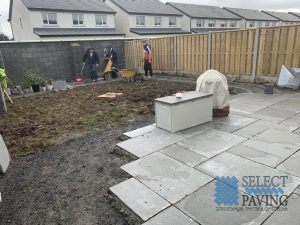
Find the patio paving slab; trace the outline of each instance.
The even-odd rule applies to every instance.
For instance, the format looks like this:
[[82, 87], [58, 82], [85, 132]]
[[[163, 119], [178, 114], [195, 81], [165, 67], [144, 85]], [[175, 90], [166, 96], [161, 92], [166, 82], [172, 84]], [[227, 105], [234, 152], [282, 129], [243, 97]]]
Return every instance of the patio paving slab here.
[[257, 118], [258, 119], [265, 120], [270, 122], [279, 123], [295, 115], [295, 112], [288, 111], [281, 109], [277, 109], [270, 107], [268, 107], [263, 109], [249, 115], [249, 117]]
[[140, 217], [144, 222], [166, 208], [171, 205], [165, 200], [135, 179], [132, 178], [128, 180], [114, 186], [109, 189], [124, 203]]
[[[300, 183], [300, 178], [287, 174], [283, 172], [260, 164], [252, 161], [230, 153], [225, 152], [211, 159], [196, 167], [195, 168], [213, 177], [222, 176], [236, 176], [238, 180], [242, 181], [241, 180], [243, 176], [288, 176], [284, 190], [287, 195], [291, 194], [294, 190]], [[239, 190], [245, 191], [240, 187]]]
[[210, 158], [222, 152], [227, 150], [232, 147], [246, 140], [246, 138], [235, 135], [221, 131], [213, 129], [211, 130], [210, 130], [200, 134], [184, 140], [177, 143], [178, 145], [195, 152], [199, 154], [208, 158]]
[[273, 105], [272, 104], [272, 108], [279, 109], [285, 109], [283, 110], [299, 113], [300, 111], [300, 101], [298, 101], [294, 99], [287, 99]]
[[159, 129], [152, 125], [149, 125], [144, 127], [128, 132], [124, 133], [125, 136], [126, 134], [126, 136], [131, 138], [139, 136], [153, 131], [157, 129]]
[[156, 130], [125, 141], [117, 144], [117, 146], [134, 155], [140, 158], [147, 155], [166, 147], [184, 139], [184, 137], [176, 134], [172, 134], [168, 132], [161, 129], [156, 129]]
[[253, 123], [258, 120], [256, 119], [244, 116], [232, 114], [230, 114], [226, 117], [218, 117], [214, 118], [213, 122], [217, 122], [225, 124], [228, 124], [239, 127], [244, 127]]
[[266, 107], [276, 103], [283, 100], [287, 99], [288, 98], [281, 99], [281, 98], [275, 101], [270, 101], [276, 97], [280, 96], [281, 95], [274, 94], [272, 95], [260, 93], [252, 93], [250, 94], [241, 94], [237, 96], [231, 101], [232, 103], [237, 102], [245, 104], [250, 104], [258, 106], [262, 106]]
[[268, 129], [269, 129], [268, 127], [257, 124], [257, 122], [254, 123], [249, 125], [238, 130], [232, 133], [234, 134], [248, 138], [251, 138]]
[[157, 152], [123, 166], [121, 168], [141, 182], [147, 186], [152, 190], [173, 204], [177, 202], [202, 186], [209, 182], [213, 179], [205, 174], [182, 163], [167, 156], [159, 152]]
[[291, 225], [299, 225], [300, 223], [300, 196], [293, 194], [288, 199], [288, 205], [286, 206], [288, 210], [282, 210], [281, 211], [282, 207], [279, 207], [279, 211], [278, 209], [262, 224], [265, 225], [284, 225], [282, 224]]
[[293, 131], [294, 134], [300, 135], [300, 128], [296, 129], [298, 130]]
[[300, 177], [300, 151], [297, 152], [281, 164], [276, 168], [280, 170], [296, 176]]
[[[263, 222], [272, 212], [247, 211], [217, 211], [217, 206], [218, 206], [215, 202], [215, 181], [213, 181], [198, 190], [189, 196], [178, 203], [176, 205], [178, 208], [201, 224], [206, 225], [242, 225], [240, 224], [246, 225], [259, 224]], [[230, 185], [227, 189], [233, 189]], [[241, 195], [241, 192], [238, 193]]]
[[248, 115], [255, 112], [260, 110], [268, 106], [254, 105], [256, 104], [249, 104], [238, 101], [232, 101], [230, 104], [230, 112], [234, 114], [243, 115]]
[[266, 165], [274, 168], [281, 163], [285, 159], [278, 156], [270, 154], [260, 151], [244, 146], [240, 145], [238, 145], [228, 150], [228, 152], [229, 152], [236, 155], [241, 156], [247, 159]]
[[213, 128], [211, 128], [211, 123], [213, 122], [209, 122], [201, 125], [195, 126], [191, 128], [186, 129], [178, 132], [177, 134], [186, 137], [186, 138], [191, 137], [204, 132], [209, 130]]
[[192, 151], [185, 149], [182, 147], [175, 144], [170, 146], [169, 146], [159, 151], [167, 155], [172, 158], [177, 160], [191, 167], [194, 167], [207, 160], [207, 158], [196, 153]]
[[300, 136], [292, 133], [271, 129], [269, 129], [247, 141], [242, 143], [242, 145], [271, 154], [279, 156], [283, 158], [287, 158], [288, 157], [297, 151], [300, 147]]
[[142, 225], [198, 225], [198, 223], [197, 223], [192, 219], [176, 208], [172, 206], [172, 207], [169, 208], [160, 213]]
[[300, 196], [300, 184], [296, 190], [295, 188], [294, 194], [296, 194]]
[[300, 127], [300, 114], [298, 114], [294, 116], [289, 118], [288, 119], [281, 122], [280, 124], [288, 126], [295, 126]]
[[255, 125], [264, 126], [268, 128], [271, 128], [276, 130], [292, 132], [298, 128], [298, 126], [294, 124], [295, 125], [285, 125], [281, 123], [279, 124], [266, 121], [262, 120], [260, 120], [252, 124]]

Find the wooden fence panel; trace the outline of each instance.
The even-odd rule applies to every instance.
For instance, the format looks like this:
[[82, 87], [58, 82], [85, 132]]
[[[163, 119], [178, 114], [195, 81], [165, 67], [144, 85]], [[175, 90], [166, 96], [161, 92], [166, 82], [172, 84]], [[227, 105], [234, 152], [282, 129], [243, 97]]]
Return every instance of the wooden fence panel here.
[[[202, 34], [182, 35], [171, 37], [146, 39], [152, 47], [153, 57], [153, 69], [161, 71], [173, 71], [183, 73], [201, 73], [208, 69], [208, 32]], [[277, 77], [283, 64], [288, 67], [300, 67], [300, 25], [290, 25], [286, 26], [259, 28], [259, 39], [257, 53], [257, 65], [256, 72], [257, 76], [264, 76]], [[247, 30], [240, 30], [212, 32], [210, 59], [211, 61], [211, 68], [218, 70], [222, 73], [226, 74], [250, 76], [253, 72], [252, 69], [255, 51], [255, 43], [256, 29], [249, 29]], [[132, 41], [125, 41], [126, 61], [128, 68], [135, 68], [143, 69], [143, 40], [134, 40]]]

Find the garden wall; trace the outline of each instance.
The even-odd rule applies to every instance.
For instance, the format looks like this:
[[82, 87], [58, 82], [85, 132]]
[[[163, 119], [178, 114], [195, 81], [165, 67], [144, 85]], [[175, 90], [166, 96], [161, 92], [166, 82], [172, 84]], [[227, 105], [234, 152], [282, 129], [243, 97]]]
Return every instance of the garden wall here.
[[[0, 43], [0, 49], [2, 53], [4, 62], [7, 72], [9, 78], [17, 83], [24, 79], [23, 69], [29, 69], [46, 79], [52, 78], [55, 79], [65, 79], [69, 81], [76, 76], [80, 72], [82, 64], [82, 57], [87, 48], [93, 47], [99, 55], [101, 63], [104, 57], [103, 51], [106, 45], [111, 44], [118, 53], [118, 63], [121, 69], [125, 67], [124, 40], [109, 40], [75, 41], [64, 41], [42, 42], [10, 42]], [[0, 67], [2, 63], [1, 56], [0, 57]]]

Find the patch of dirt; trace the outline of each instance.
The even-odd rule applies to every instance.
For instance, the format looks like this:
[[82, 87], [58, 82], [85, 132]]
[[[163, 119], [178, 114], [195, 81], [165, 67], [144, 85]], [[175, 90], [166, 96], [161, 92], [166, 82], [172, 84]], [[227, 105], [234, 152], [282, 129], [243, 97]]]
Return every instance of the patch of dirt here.
[[[138, 115], [145, 115], [153, 111], [153, 100], [158, 97], [166, 96], [184, 90], [194, 90], [196, 84], [161, 81], [150, 81], [139, 83], [118, 81], [116, 82], [105, 83], [80, 87], [70, 90], [14, 99], [14, 105], [9, 105], [9, 114], [0, 118], [0, 131], [13, 158], [19, 158], [36, 152], [60, 141], [61, 142], [73, 137], [77, 134], [96, 128], [111, 128], [126, 124]], [[98, 98], [97, 96], [109, 92], [120, 92], [124, 93], [123, 95], [112, 99]]]

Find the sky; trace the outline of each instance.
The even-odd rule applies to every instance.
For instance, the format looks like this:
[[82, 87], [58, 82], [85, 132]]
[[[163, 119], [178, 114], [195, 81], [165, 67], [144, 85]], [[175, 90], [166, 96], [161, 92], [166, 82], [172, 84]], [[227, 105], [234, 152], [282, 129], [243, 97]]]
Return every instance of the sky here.
[[[160, 0], [163, 2], [174, 2], [187, 3], [205, 5], [213, 5], [223, 7], [229, 7], [244, 8], [264, 10], [270, 10], [288, 12], [300, 12], [300, 0], [253, 0], [249, 1], [241, 0], [188, 0]], [[9, 4], [10, 0], [0, 0], [0, 33], [4, 32], [3, 33], [12, 38], [12, 34], [11, 30], [10, 25], [7, 21], [9, 12]], [[77, 0], [72, 0], [75, 1]], [[2, 26], [2, 31], [1, 29]]]

